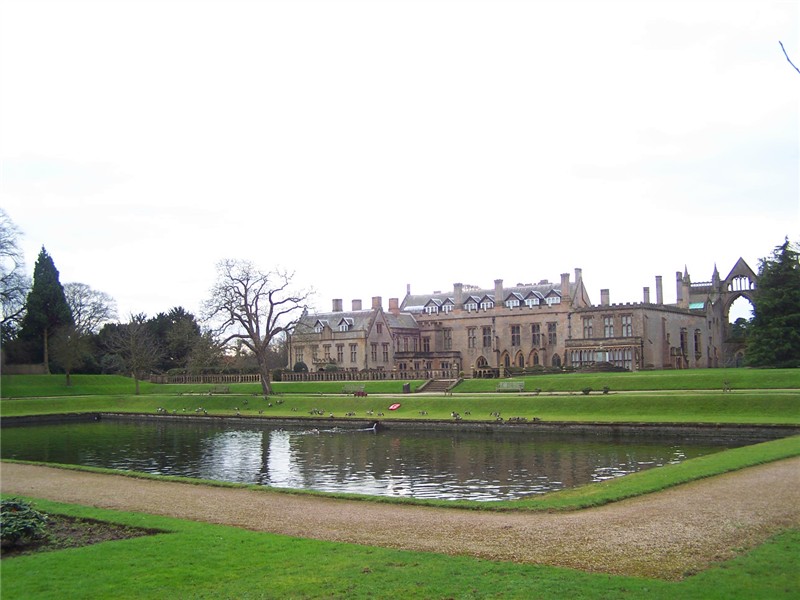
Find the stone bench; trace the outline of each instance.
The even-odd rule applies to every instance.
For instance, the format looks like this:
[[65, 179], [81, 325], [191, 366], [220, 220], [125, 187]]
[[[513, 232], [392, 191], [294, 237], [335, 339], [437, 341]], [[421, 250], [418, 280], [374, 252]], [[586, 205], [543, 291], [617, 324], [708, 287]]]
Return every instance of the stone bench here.
[[525, 381], [505, 381], [503, 382], [499, 382], [496, 387], [496, 392], [520, 392], [524, 391]]

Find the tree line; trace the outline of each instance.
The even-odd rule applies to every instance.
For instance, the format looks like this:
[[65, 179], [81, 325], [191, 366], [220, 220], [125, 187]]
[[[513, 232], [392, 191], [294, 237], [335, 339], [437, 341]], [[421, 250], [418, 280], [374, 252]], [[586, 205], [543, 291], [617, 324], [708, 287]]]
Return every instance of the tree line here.
[[[37, 259], [31, 280], [27, 279], [18, 240], [20, 232], [5, 212], [0, 208], [0, 286], [2, 351], [5, 364], [41, 364], [47, 373], [65, 373], [68, 385], [71, 373], [122, 374], [133, 377], [137, 384], [151, 373], [258, 372], [261, 376], [263, 394], [271, 394], [271, 371], [288, 365], [286, 338], [306, 309], [311, 292], [295, 289], [292, 274], [284, 270], [262, 271], [248, 261], [227, 259], [217, 265], [216, 280], [198, 318], [178, 305], [152, 317], [134, 313], [124, 322], [118, 321], [116, 303], [112, 297], [83, 283], [61, 284], [55, 263], [43, 246]], [[752, 319], [744, 324], [739, 319], [732, 329], [747, 340], [747, 365], [761, 367], [800, 367], [800, 248], [787, 239], [759, 262], [759, 279]]]
[[84, 283], [62, 283], [54, 260], [42, 246], [30, 281], [25, 274], [25, 267], [18, 241], [20, 232], [5, 212], [0, 208], [0, 299], [2, 306], [0, 329], [4, 364], [36, 364], [48, 373], [63, 373], [69, 386], [71, 374], [121, 374], [133, 377], [138, 394], [138, 382], [152, 373], [205, 373], [232, 372], [261, 374], [265, 393], [270, 393], [270, 372], [287, 364], [285, 334], [305, 307], [306, 294], [291, 291], [291, 275], [283, 272], [264, 274], [245, 261], [224, 261], [219, 265], [218, 280], [203, 306], [204, 314], [198, 317], [179, 306], [151, 317], [144, 314], [131, 314], [126, 321], [119, 322], [115, 301], [111, 296]]

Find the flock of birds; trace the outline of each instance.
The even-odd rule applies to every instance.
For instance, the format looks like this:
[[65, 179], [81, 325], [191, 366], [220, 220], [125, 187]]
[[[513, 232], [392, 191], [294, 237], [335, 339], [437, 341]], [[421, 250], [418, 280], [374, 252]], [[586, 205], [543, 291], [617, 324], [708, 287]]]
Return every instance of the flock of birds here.
[[[494, 411], [489, 414], [496, 422], [504, 422], [515, 423], [528, 422], [528, 418], [520, 416], [515, 416], [503, 418], [499, 411]], [[335, 418], [335, 413], [317, 408], [313, 408], [307, 413], [312, 416], [324, 416], [326, 415], [330, 418]], [[365, 412], [365, 416], [372, 417], [372, 416], [385, 417], [385, 412], [376, 412], [371, 409]], [[463, 419], [462, 414], [453, 410], [450, 415], [452, 419], [459, 421]], [[193, 410], [197, 414], [202, 414], [208, 417], [208, 411], [202, 407], [198, 407]], [[159, 414], [169, 414], [171, 412], [162, 407], [158, 407], [155, 411]], [[359, 415], [354, 411], [348, 411], [344, 417], [355, 417]], [[236, 416], [242, 416], [239, 406], [232, 408]], [[417, 412], [421, 416], [428, 416], [428, 411], [421, 410]], [[275, 400], [276, 405], [284, 404], [284, 400]], [[471, 416], [471, 411], [464, 411], [464, 416]], [[179, 412], [177, 409], [172, 409], [171, 414], [175, 415]], [[246, 406], [250, 403], [246, 398], [242, 404]], [[273, 408], [273, 402], [269, 402], [266, 407]], [[258, 414], [263, 415], [264, 409], [258, 409]], [[532, 422], [539, 422], [540, 418], [534, 417]], [[297, 412], [297, 407], [292, 407], [291, 412]], [[187, 408], [182, 408], [180, 412], [187, 413]]]

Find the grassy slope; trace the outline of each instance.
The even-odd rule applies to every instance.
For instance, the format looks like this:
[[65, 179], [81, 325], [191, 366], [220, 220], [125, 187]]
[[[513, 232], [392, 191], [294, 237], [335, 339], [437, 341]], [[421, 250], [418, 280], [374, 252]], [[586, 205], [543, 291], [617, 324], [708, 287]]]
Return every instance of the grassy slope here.
[[[524, 381], [527, 393], [539, 389], [543, 392], [577, 392], [588, 387], [598, 392], [607, 386], [613, 391], [684, 390], [705, 390], [722, 391], [723, 381], [728, 381], [734, 390], [757, 389], [787, 389], [800, 390], [800, 369], [700, 369], [679, 371], [652, 371], [628, 373], [544, 375], [510, 379]], [[107, 375], [73, 375], [71, 387], [67, 387], [63, 375], [3, 376], [0, 380], [0, 395], [5, 398], [97, 395], [133, 395], [134, 384], [131, 378]], [[279, 394], [340, 394], [346, 382], [274, 382], [274, 391]], [[217, 386], [207, 384], [163, 385], [140, 382], [142, 395], [175, 395], [183, 393], [204, 393]], [[361, 381], [369, 394], [401, 394], [403, 383], [410, 383], [415, 390], [422, 381]], [[467, 394], [495, 392], [498, 380], [486, 379], [466, 380], [454, 389], [456, 394]], [[231, 393], [244, 394], [261, 394], [260, 384], [228, 384]]]
[[38, 501], [37, 509], [164, 530], [166, 534], [3, 560], [2, 595], [9, 598], [163, 598], [166, 594], [178, 598], [517, 598], [691, 598], [796, 598], [800, 551], [800, 532], [786, 532], [747, 554], [679, 582], [589, 573], [560, 568], [487, 561], [478, 559], [293, 538], [167, 518]]
[[[512, 417], [537, 418], [548, 421], [755, 423], [800, 424], [800, 391], [766, 390], [762, 391], [706, 392], [633, 392], [590, 395], [552, 395], [524, 396], [504, 394], [455, 395], [451, 397], [416, 395], [397, 397], [370, 396], [361, 398], [339, 395], [290, 395], [265, 400], [260, 397], [233, 395], [98, 395], [5, 399], [0, 404], [0, 412], [5, 416], [83, 412], [112, 412], [155, 413], [159, 407], [178, 414], [194, 414], [196, 409], [203, 408], [211, 414], [233, 416], [238, 408], [242, 416], [308, 417], [313, 408], [343, 419], [348, 412], [354, 412], [357, 419], [419, 419], [452, 421], [451, 412], [456, 411], [466, 420], [493, 421], [492, 413], [499, 412], [505, 418]], [[396, 402], [402, 404], [398, 410], [388, 411], [389, 405]]]

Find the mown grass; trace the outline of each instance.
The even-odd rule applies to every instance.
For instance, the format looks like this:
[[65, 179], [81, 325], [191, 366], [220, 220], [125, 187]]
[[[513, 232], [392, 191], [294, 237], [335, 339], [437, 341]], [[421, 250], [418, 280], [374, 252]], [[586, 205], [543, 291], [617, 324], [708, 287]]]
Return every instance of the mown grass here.
[[[585, 388], [590, 388], [597, 392], [607, 386], [614, 391], [675, 390], [712, 390], [721, 391], [726, 380], [733, 389], [800, 389], [800, 369], [695, 369], [689, 370], [642, 371], [619, 373], [570, 373], [521, 377], [515, 377], [501, 381], [525, 381], [525, 391], [532, 392], [538, 388], [543, 392], [562, 392], [579, 391]], [[495, 392], [498, 380], [484, 379], [471, 379], [465, 381], [456, 388], [457, 393]]]
[[[453, 421], [452, 413], [456, 412], [466, 421], [495, 421], [494, 413], [500, 413], [502, 418], [522, 417], [531, 421], [535, 418], [548, 421], [714, 423], [800, 424], [800, 390], [764, 390], [763, 391], [705, 392], [668, 391], [664, 392], [634, 392], [585, 395], [581, 394], [525, 396], [504, 394], [484, 394], [443, 396], [407, 395], [402, 397], [373, 395], [362, 398], [339, 395], [290, 395], [265, 399], [258, 396], [228, 394], [220, 395], [99, 395], [4, 399], [0, 403], [0, 412], [4, 416], [97, 412], [154, 413], [160, 408], [178, 415], [193, 414], [200, 408], [213, 415], [254, 417], [276, 417], [309, 418], [313, 410], [320, 410], [324, 417], [386, 421], [404, 419]], [[401, 403], [398, 410], [387, 410], [393, 403]], [[355, 413], [355, 417], [346, 417], [347, 413]]]
[[462, 557], [302, 539], [136, 513], [118, 512], [32, 499], [39, 510], [78, 517], [98, 519], [139, 527], [164, 530], [164, 534], [3, 560], [2, 597], [8, 598], [44, 599], [53, 598], [236, 598], [553, 598], [594, 599], [598, 598], [709, 599], [796, 598], [797, 574], [800, 564], [800, 531], [786, 531], [751, 552], [678, 582], [624, 576], [588, 573], [564, 568], [498, 562]]
[[[800, 390], [800, 369], [698, 369], [678, 371], [651, 371], [628, 373], [572, 373], [519, 377], [504, 381], [524, 381], [526, 393], [539, 389], [543, 393], [555, 392], [578, 393], [586, 387], [598, 393], [606, 386], [613, 392], [633, 391], [705, 390], [721, 391], [726, 380], [734, 390], [775, 389]], [[108, 375], [72, 375], [72, 385], [67, 387], [64, 375], [4, 375], [0, 380], [0, 397], [7, 398], [99, 395], [134, 395], [135, 387], [132, 378]], [[275, 394], [286, 395], [341, 394], [347, 382], [273, 382]], [[221, 386], [212, 384], [154, 384], [144, 381], [140, 385], [140, 394], [147, 395], [203, 394]], [[367, 394], [402, 394], [404, 384], [409, 384], [414, 392], [424, 382], [415, 380], [353, 382], [364, 385]], [[467, 379], [454, 389], [454, 394], [495, 393], [498, 381], [494, 379]], [[261, 395], [261, 385], [256, 383], [224, 384], [232, 394]]]
[[[114, 375], [71, 375], [71, 386], [66, 386], [66, 378], [62, 375], [4, 375], [0, 380], [0, 397], [5, 398], [80, 396], [91, 395], [133, 395], [135, 391], [135, 384], [132, 378]], [[411, 384], [411, 389], [415, 390], [424, 382], [411, 380], [395, 380], [389, 381], [343, 382], [273, 382], [273, 389], [276, 394], [342, 394], [345, 386], [352, 383], [365, 385], [367, 392], [375, 394], [402, 394], [404, 384]], [[140, 381], [140, 395], [157, 395], [206, 394], [223, 387], [233, 394], [252, 395], [262, 395], [260, 383], [204, 384], [157, 384], [146, 381]]]

